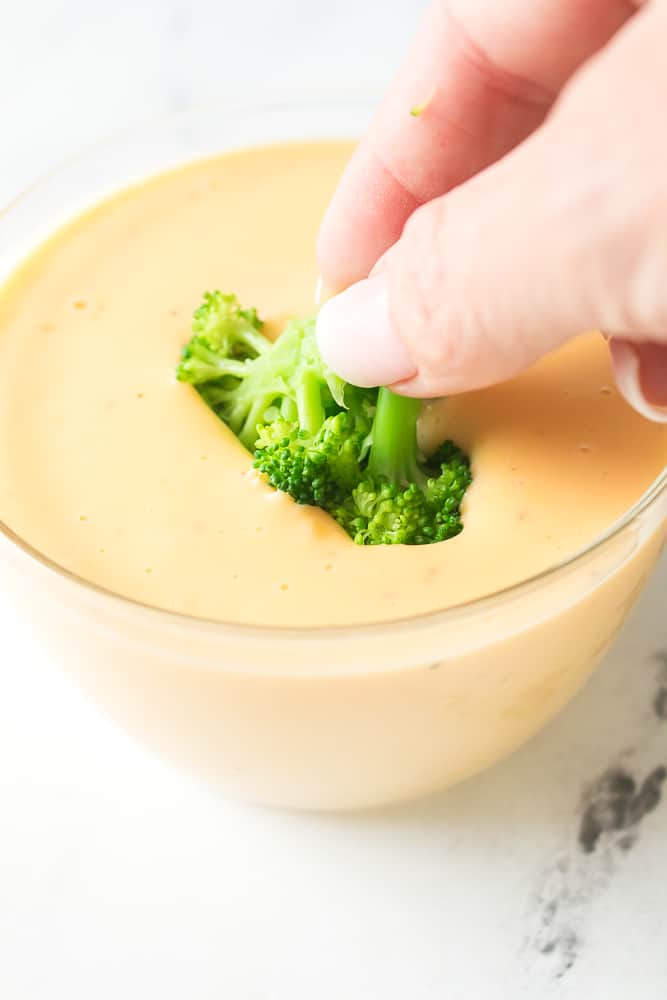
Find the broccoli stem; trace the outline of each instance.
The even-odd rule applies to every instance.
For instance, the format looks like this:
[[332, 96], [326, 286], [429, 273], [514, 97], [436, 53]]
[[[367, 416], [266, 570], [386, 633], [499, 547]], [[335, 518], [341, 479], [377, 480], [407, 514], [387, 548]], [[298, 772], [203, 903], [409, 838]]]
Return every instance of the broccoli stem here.
[[396, 395], [385, 387], [381, 387], [378, 393], [377, 404], [372, 431], [372, 441], [368, 467], [371, 474], [385, 479], [397, 486], [404, 487], [412, 483], [423, 485], [427, 478], [418, 466], [417, 421], [422, 405], [420, 400]]
[[246, 345], [249, 349], [259, 355], [263, 354], [273, 347], [273, 342], [263, 334], [253, 329], [246, 329], [240, 336], [240, 341]]
[[321, 385], [321, 377], [312, 370], [304, 371], [296, 392], [296, 398], [299, 422], [302, 429], [313, 435], [317, 433], [324, 422], [325, 414], [322, 398]]

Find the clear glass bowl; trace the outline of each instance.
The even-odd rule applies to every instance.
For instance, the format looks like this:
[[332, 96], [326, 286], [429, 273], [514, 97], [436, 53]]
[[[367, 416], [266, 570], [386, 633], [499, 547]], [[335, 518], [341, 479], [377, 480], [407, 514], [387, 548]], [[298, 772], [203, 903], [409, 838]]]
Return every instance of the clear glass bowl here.
[[[146, 607], [99, 588], [55, 565], [0, 523], [0, 578], [53, 652], [87, 692], [136, 737], [194, 773], [239, 797], [290, 807], [317, 809], [365, 808], [416, 797], [453, 784], [503, 758], [531, 736], [573, 696], [603, 656], [653, 568], [665, 539], [667, 523], [667, 475], [665, 471], [630, 512], [575, 557], [535, 578], [490, 597], [438, 613], [377, 625], [320, 629], [278, 629], [209, 622]], [[372, 111], [367, 102], [314, 100], [261, 106], [201, 108], [134, 129], [75, 158], [28, 191], [0, 215], [0, 279], [7, 275], [25, 254], [62, 223], [115, 190], [178, 163], [233, 148], [274, 141], [310, 138], [349, 138], [362, 132]]]

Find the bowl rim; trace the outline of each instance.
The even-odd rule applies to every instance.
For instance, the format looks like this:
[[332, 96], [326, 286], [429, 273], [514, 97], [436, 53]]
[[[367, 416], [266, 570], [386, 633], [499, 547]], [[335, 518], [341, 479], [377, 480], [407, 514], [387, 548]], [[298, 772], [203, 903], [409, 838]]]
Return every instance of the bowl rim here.
[[[278, 638], [304, 640], [331, 638], [359, 638], [402, 631], [407, 628], [426, 629], [478, 612], [483, 613], [500, 603], [513, 600], [525, 592], [547, 584], [612, 541], [662, 498], [667, 498], [667, 465], [632, 506], [589, 542], [562, 560], [520, 581], [477, 598], [432, 611], [366, 623], [317, 626], [258, 625], [196, 616], [146, 603], [107, 588], [72, 571], [35, 548], [0, 518], [0, 556], [4, 555], [2, 546], [7, 546], [43, 569], [72, 584], [84, 592], [130, 613], [149, 614], [158, 623], [250, 639]], [[308, 96], [287, 91], [271, 97], [237, 101], [216, 100], [153, 116], [114, 131], [96, 141], [87, 144], [40, 175], [0, 207], [0, 223], [51, 180], [94, 153], [128, 140], [142, 127], [155, 127], [199, 114], [212, 108], [229, 113], [305, 110], [323, 106], [336, 107], [372, 108], [371, 96], [354, 93], [310, 92]], [[80, 216], [84, 211], [77, 212], [51, 230], [34, 245], [33, 250]], [[0, 289], [8, 282], [29, 256], [23, 255], [0, 282]], [[105, 201], [111, 195], [104, 194], [99, 201]], [[117, 189], [133, 186], [132, 182]], [[163, 170], [174, 169], [169, 164]]]

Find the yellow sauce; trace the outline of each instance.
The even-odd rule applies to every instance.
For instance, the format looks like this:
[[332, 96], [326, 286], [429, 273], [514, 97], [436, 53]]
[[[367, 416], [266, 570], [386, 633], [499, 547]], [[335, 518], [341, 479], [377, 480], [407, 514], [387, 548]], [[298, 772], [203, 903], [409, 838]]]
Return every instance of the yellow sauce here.
[[189, 386], [176, 383], [173, 373], [182, 344], [188, 339], [191, 314], [206, 289], [232, 291], [276, 326], [288, 315], [312, 311], [315, 282], [314, 241], [320, 217], [351, 149], [347, 143], [312, 143], [254, 149], [201, 162], [157, 177], [110, 200], [61, 231], [29, 260], [0, 296], [0, 518], [38, 550], [75, 573], [120, 594], [156, 606], [223, 621], [289, 625], [319, 625], [390, 620], [457, 604], [518, 582], [573, 554], [605, 529], [640, 497], [667, 462], [667, 430], [632, 413], [613, 387], [606, 347], [599, 335], [586, 335], [508, 384], [429, 406], [424, 419], [426, 437], [452, 437], [472, 455], [474, 482], [466, 497], [463, 534], [432, 547], [356, 547], [329, 517], [272, 491], [252, 473], [250, 457]]

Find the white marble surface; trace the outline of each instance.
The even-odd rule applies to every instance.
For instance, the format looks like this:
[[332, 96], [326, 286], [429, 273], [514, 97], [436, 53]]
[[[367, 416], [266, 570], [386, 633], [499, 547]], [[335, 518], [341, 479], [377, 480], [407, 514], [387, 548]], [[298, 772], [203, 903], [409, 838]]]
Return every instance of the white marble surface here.
[[123, 0], [107, 3], [101, 0], [0, 0], [0, 119], [3, 129], [0, 160], [0, 204], [54, 163], [92, 141], [142, 119], [218, 98], [319, 89], [381, 91], [398, 65], [425, 0], [365, 0], [337, 0], [328, 4], [304, 0]]
[[[604, 833], [589, 854], [579, 844], [583, 795], [609, 766], [640, 782], [667, 761], [667, 706], [667, 561], [663, 564], [607, 663], [580, 697], [537, 740], [495, 770], [426, 804], [376, 816], [344, 818], [285, 815], [218, 800], [135, 745], [85, 702], [41, 651], [0, 594], [0, 996], [9, 1000], [147, 1000], [341, 1000], [537, 1000], [542, 997], [662, 1000], [667, 994], [665, 867], [667, 860], [667, 806], [658, 803], [629, 838]], [[4, 133], [0, 162], [0, 203], [72, 150], [141, 117], [229, 93], [314, 86], [381, 89], [400, 57], [418, 4], [338, 1], [329, 8], [310, 2], [119, 0], [114, 4], [76, 0], [0, 0], [0, 114]]]

